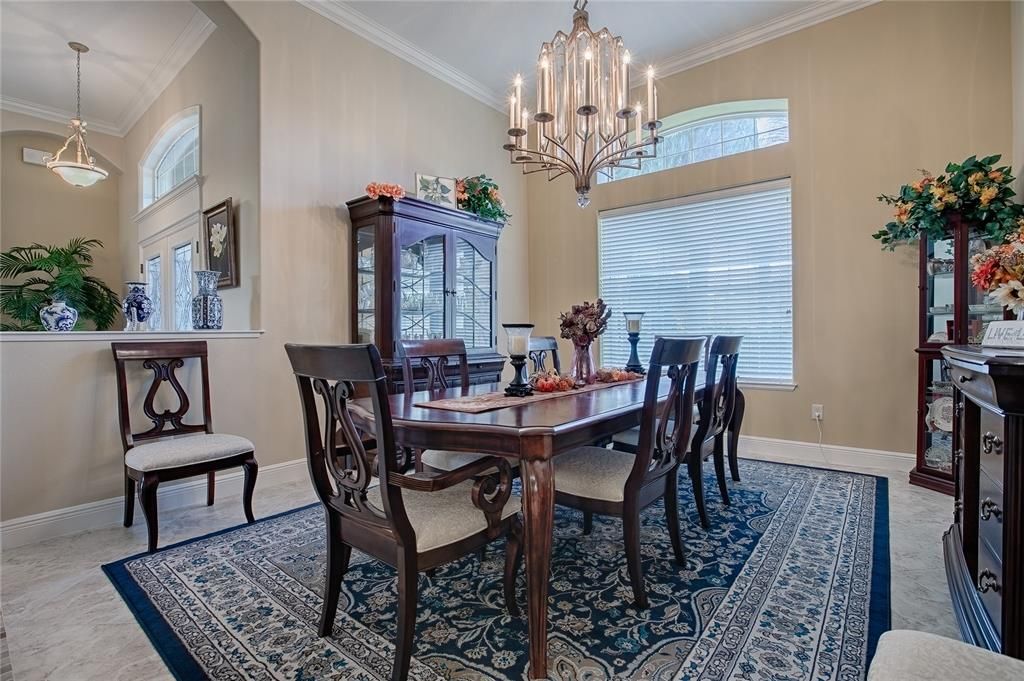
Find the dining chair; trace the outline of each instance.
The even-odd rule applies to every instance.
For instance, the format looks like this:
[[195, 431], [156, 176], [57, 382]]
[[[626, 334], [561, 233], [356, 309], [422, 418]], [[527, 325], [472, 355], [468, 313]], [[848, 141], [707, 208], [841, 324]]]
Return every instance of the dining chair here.
[[[213, 432], [207, 345], [205, 341], [180, 341], [176, 342], [116, 342], [111, 344], [116, 370], [119, 422], [124, 453], [125, 492], [124, 527], [132, 526], [134, 519], [134, 498], [137, 483], [139, 498], [147, 523], [149, 552], [155, 551], [158, 543], [157, 489], [161, 483], [205, 474], [207, 478], [207, 506], [214, 504], [215, 488], [215, 472], [240, 466], [244, 469], [243, 508], [247, 523], [253, 523], [252, 501], [258, 470], [253, 443], [244, 437]], [[133, 432], [126, 366], [138, 363], [153, 374], [142, 405], [143, 412], [152, 425], [146, 430]], [[185, 423], [192, 404], [176, 373], [190, 358], [199, 361], [202, 395], [202, 421], [195, 423]], [[163, 383], [168, 383], [176, 396], [178, 406], [158, 412], [154, 403]]]
[[[404, 474], [394, 436], [385, 373], [375, 345], [319, 346], [285, 345], [296, 378], [304, 419], [309, 473], [326, 516], [327, 562], [324, 595], [318, 631], [322, 638], [332, 633], [342, 581], [355, 548], [397, 569], [397, 641], [391, 681], [406, 680], [410, 666], [416, 617], [418, 573], [463, 557], [502, 537], [507, 537], [503, 586], [506, 609], [517, 616], [514, 585], [521, 549], [520, 498], [512, 495], [512, 468], [500, 457], [487, 457], [444, 474]], [[376, 457], [369, 455], [349, 413], [349, 402], [358, 392], [371, 398], [375, 425]], [[321, 426], [318, 401], [326, 422]], [[326, 452], [343, 452], [343, 456], [327, 456]], [[487, 470], [497, 471], [492, 475], [481, 475]]]
[[709, 456], [713, 456], [716, 476], [723, 504], [730, 504], [725, 471], [725, 434], [729, 427], [736, 404], [737, 382], [737, 364], [742, 336], [720, 336], [713, 337], [705, 364], [705, 382], [701, 399], [698, 404], [698, 421], [686, 459], [688, 470], [701, 523], [705, 530], [709, 525], [703, 493], [702, 461]]
[[547, 370], [546, 362], [547, 356], [551, 358], [554, 371], [561, 374], [561, 366], [559, 356], [557, 339], [553, 336], [531, 336], [529, 340], [528, 356], [532, 363], [534, 372], [542, 372]]
[[[692, 417], [697, 371], [705, 342], [704, 338], [675, 338], [657, 337], [652, 352], [646, 382], [636, 454], [594, 446], [581, 447], [554, 459], [556, 503], [592, 514], [616, 516], [622, 518], [627, 566], [636, 605], [642, 609], [647, 607], [640, 553], [640, 511], [664, 497], [673, 552], [678, 565], [685, 566], [685, 555], [680, 534], [678, 510], [678, 470], [692, 433]], [[669, 394], [659, 406], [659, 388], [664, 370], [671, 380]]]

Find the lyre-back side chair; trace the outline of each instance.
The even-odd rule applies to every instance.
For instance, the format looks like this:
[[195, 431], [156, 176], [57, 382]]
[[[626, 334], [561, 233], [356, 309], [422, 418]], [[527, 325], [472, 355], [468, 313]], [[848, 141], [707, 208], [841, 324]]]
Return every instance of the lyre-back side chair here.
[[528, 356], [532, 363], [534, 372], [547, 371], [547, 358], [550, 357], [554, 371], [560, 374], [561, 370], [557, 339], [553, 336], [532, 336], [529, 340], [529, 345]]

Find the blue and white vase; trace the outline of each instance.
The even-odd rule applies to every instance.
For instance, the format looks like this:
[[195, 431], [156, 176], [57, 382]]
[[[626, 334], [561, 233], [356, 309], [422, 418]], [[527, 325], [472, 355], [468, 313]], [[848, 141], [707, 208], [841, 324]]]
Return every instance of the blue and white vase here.
[[192, 329], [197, 330], [220, 330], [223, 325], [223, 303], [217, 292], [217, 285], [220, 272], [216, 271], [199, 270], [195, 272], [197, 278], [199, 291], [192, 301]]
[[56, 296], [52, 299], [50, 304], [40, 309], [39, 315], [42, 325], [46, 331], [72, 331], [77, 323], [79, 314], [77, 310], [68, 306], [64, 300]]
[[143, 330], [145, 327], [144, 323], [149, 319], [153, 312], [153, 303], [146, 291], [148, 285], [147, 282], [126, 282], [128, 293], [123, 301], [122, 309], [126, 319], [125, 330], [132, 331]]

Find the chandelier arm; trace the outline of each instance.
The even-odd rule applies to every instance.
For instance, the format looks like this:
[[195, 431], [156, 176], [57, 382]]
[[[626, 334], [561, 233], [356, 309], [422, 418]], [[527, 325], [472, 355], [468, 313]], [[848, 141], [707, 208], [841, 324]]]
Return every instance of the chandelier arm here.
[[[603, 157], [596, 157], [590, 167], [591, 172], [598, 170], [606, 166], [608, 162], [617, 157], [628, 157], [630, 152], [649, 147], [654, 145], [654, 154], [648, 156], [645, 154], [644, 158], [656, 158], [656, 142], [648, 141], [631, 144], [626, 147], [607, 154]], [[611, 143], [613, 144], [621, 137], [628, 134], [627, 132], [621, 134]], [[606, 145], [602, 150], [603, 153], [610, 145]]]
[[[567, 162], [555, 155], [545, 152], [539, 150], [526, 148], [517, 149], [517, 150], [543, 157], [550, 160], [550, 161], [563, 166], [575, 173], [577, 169], [575, 166], [570, 166]], [[527, 159], [520, 160], [518, 159], [512, 159], [516, 162], [527, 162], [539, 163], [539, 160]]]
[[563, 159], [545, 153], [546, 156], [566, 165], [571, 168], [571, 172], [575, 174], [582, 172], [582, 170], [577, 163], [575, 158], [563, 144], [556, 139], [549, 137], [545, 134], [545, 138], [563, 152], [567, 158], [571, 160], [571, 164]]
[[60, 160], [60, 156], [68, 147], [71, 142], [76, 136], [75, 134], [71, 134], [66, 140], [64, 144], [58, 152], [51, 157], [51, 162], [56, 162]]
[[[575, 175], [575, 172], [565, 164], [557, 160], [552, 162], [548, 162], [532, 159], [517, 159], [512, 162], [523, 166], [524, 172], [528, 172], [526, 169], [530, 166], [538, 165], [543, 169], [559, 168], [562, 173], [571, 173]], [[533, 172], [532, 168], [529, 172]]]

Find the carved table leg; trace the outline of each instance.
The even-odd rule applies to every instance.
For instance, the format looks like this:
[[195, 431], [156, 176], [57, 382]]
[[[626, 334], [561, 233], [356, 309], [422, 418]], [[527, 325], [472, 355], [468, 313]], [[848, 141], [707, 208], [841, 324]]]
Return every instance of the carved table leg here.
[[738, 466], [738, 444], [745, 408], [745, 398], [743, 392], [737, 388], [735, 399], [735, 406], [731, 421], [729, 425], [728, 458], [731, 476], [734, 481], [740, 481]]
[[521, 467], [524, 494], [523, 505], [525, 524], [525, 543], [527, 586], [527, 606], [529, 630], [530, 679], [547, 679], [547, 613], [554, 510], [554, 482], [552, 460], [547, 458], [535, 460], [522, 460]]

